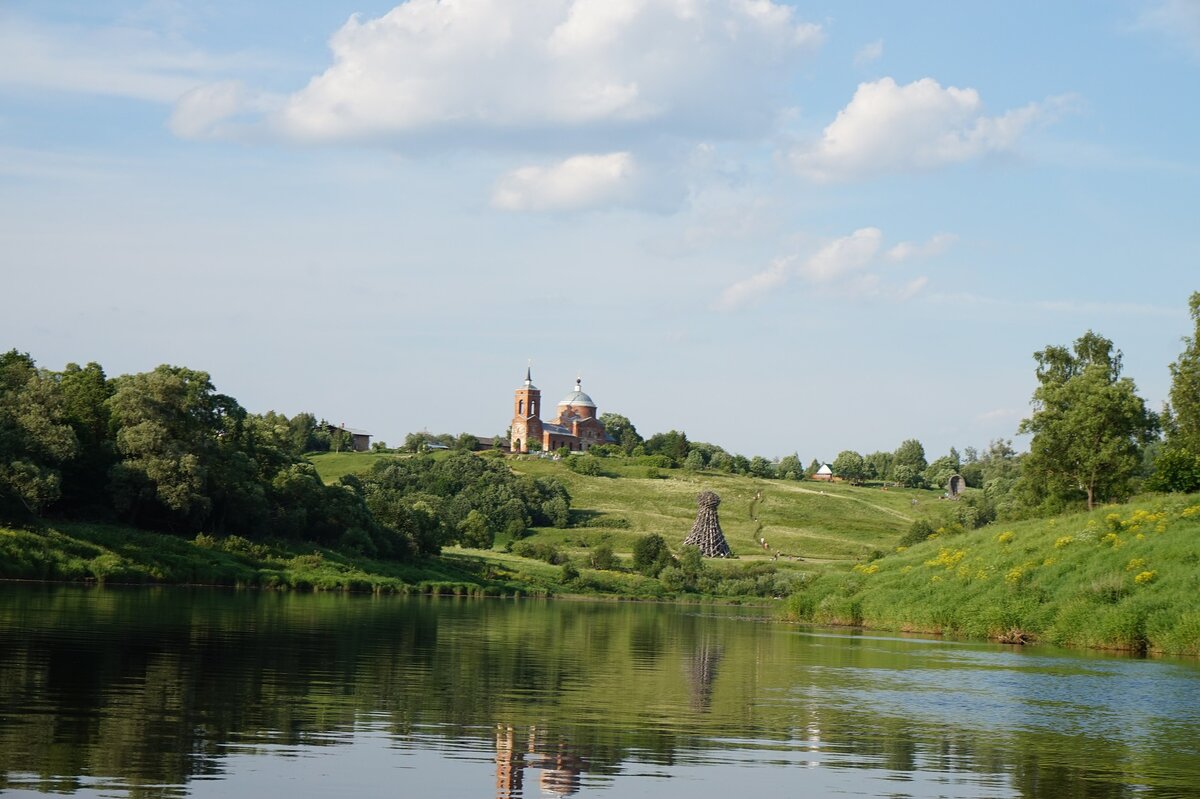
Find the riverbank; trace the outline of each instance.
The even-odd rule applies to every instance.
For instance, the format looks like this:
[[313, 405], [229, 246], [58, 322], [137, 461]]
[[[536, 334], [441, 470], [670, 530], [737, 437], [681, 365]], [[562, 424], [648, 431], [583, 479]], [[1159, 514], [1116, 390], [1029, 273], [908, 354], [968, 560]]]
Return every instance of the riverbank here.
[[949, 537], [938, 537], [844, 571], [820, 573], [787, 601], [786, 617], [794, 621], [856, 626], [893, 631], [940, 633], [1013, 642], [1039, 641], [1072, 647], [1200, 656], [1200, 495], [1155, 497], [1084, 513], [988, 527]]

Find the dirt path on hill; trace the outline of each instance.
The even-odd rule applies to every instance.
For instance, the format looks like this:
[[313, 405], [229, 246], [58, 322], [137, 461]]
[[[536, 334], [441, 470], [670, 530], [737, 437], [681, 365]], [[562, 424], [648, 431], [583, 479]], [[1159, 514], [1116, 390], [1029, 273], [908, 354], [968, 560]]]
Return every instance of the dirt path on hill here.
[[816, 490], [800, 487], [788, 487], [792, 491], [823, 496], [828, 498], [851, 501], [859, 503], [909, 522], [914, 521], [914, 518], [893, 509], [878, 505], [859, 498], [836, 494], [831, 494]]

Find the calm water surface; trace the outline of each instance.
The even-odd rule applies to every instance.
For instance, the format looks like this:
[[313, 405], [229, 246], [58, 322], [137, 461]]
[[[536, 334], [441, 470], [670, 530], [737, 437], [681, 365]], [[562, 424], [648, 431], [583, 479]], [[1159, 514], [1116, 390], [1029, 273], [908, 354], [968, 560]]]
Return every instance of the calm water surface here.
[[153, 589], [97, 590], [0, 585], [0, 793], [10, 797], [50, 793], [121, 797], [362, 796], [459, 797], [741, 797], [762, 796], [978, 797], [1172, 797], [1200, 795], [1200, 665], [1191, 661], [1140, 660], [1048, 650], [824, 632], [760, 621], [755, 610], [632, 604], [336, 596]]

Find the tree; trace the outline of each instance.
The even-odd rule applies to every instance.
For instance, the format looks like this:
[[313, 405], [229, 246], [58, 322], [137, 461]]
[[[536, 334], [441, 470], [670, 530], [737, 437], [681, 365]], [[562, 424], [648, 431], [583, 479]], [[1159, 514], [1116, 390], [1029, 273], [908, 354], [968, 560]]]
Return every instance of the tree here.
[[487, 517], [478, 510], [471, 510], [463, 521], [459, 523], [458, 528], [462, 544], [467, 547], [482, 549], [490, 549], [494, 543], [494, 533], [489, 527]]
[[621, 414], [606, 412], [599, 417], [599, 421], [605, 426], [606, 433], [611, 437], [626, 455], [631, 455], [635, 447], [644, 441], [631, 421]]
[[641, 537], [633, 544], [633, 569], [647, 576], [657, 576], [666, 566], [671, 565], [674, 560], [665, 539], [661, 535], [652, 533]]
[[684, 460], [684, 467], [693, 471], [699, 471], [705, 469], [705, 463], [703, 453], [697, 449], [693, 449]]
[[49, 374], [37, 369], [32, 358], [15, 350], [0, 354], [0, 519], [18, 520], [33, 515], [59, 498], [61, 489], [60, 465], [74, 457], [78, 446], [59, 383]]
[[775, 466], [763, 456], [755, 456], [750, 460], [749, 469], [750, 474], [756, 477], [767, 479], [774, 479], [776, 475]]
[[1090, 511], [1098, 498], [1106, 499], [1123, 495], [1139, 463], [1139, 447], [1151, 440], [1159, 424], [1154, 414], [1147, 409], [1132, 380], [1121, 376], [1122, 356], [1111, 341], [1089, 330], [1074, 343], [1073, 350], [1053, 345], [1033, 354], [1038, 364], [1036, 374], [1039, 384], [1032, 397], [1033, 414], [1022, 421], [1018, 432], [1034, 435], [1025, 467], [1026, 478], [1037, 481], [1033, 488], [1047, 496], [1065, 500], [1084, 493]]
[[777, 465], [776, 470], [778, 475], [781, 479], [798, 480], [803, 476], [803, 467], [797, 453], [782, 457]]
[[819, 460], [814, 458], [804, 471], [804, 476], [811, 478], [821, 467]]
[[877, 452], [864, 456], [865, 467], [867, 471], [867, 475], [869, 479], [884, 481], [890, 480], [892, 477], [891, 473], [893, 460], [893, 454], [888, 452]]
[[672, 430], [665, 433], [659, 433], [650, 437], [644, 444], [646, 454], [662, 454], [672, 459], [676, 465], [682, 464], [687, 457], [690, 447], [686, 434], [680, 431]]
[[1185, 348], [1176, 361], [1170, 365], [1172, 384], [1169, 392], [1170, 416], [1167, 439], [1172, 448], [1187, 450], [1194, 455], [1200, 455], [1200, 292], [1194, 292], [1189, 299], [1189, 311], [1194, 324], [1194, 334], [1183, 338]]
[[960, 472], [961, 465], [959, 453], [952, 447], [948, 454], [937, 459], [928, 465], [923, 473], [925, 481], [932, 486], [946, 489], [951, 476]]
[[1166, 443], [1149, 484], [1155, 490], [1188, 492], [1200, 490], [1200, 292], [1195, 292], [1189, 298], [1189, 310], [1195, 326], [1194, 334], [1183, 338], [1185, 348], [1176, 361], [1170, 365], [1172, 380], [1169, 396], [1169, 404], [1165, 414]]
[[832, 466], [834, 473], [838, 476], [855, 484], [860, 484], [866, 475], [866, 466], [863, 457], [857, 452], [847, 450], [839, 453]]
[[[918, 474], [924, 472], [927, 466], [924, 448], [917, 439], [908, 439], [901, 443], [893, 455], [892, 464], [893, 469], [904, 466], [909, 467]], [[898, 483], [902, 481], [897, 478]]]

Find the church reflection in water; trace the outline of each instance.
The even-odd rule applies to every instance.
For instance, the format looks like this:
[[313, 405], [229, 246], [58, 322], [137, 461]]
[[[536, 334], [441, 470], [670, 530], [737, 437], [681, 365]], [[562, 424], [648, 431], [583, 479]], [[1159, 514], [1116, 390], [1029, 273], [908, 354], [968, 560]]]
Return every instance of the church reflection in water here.
[[550, 742], [542, 732], [531, 726], [524, 732], [511, 725], [497, 725], [495, 737], [496, 745], [496, 799], [523, 799], [525, 768], [540, 770], [539, 786], [542, 795], [569, 796], [579, 792], [584, 760], [570, 750], [570, 746], [561, 740]]

